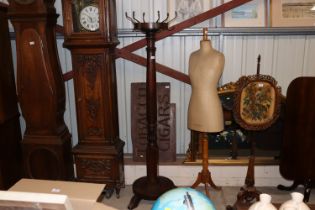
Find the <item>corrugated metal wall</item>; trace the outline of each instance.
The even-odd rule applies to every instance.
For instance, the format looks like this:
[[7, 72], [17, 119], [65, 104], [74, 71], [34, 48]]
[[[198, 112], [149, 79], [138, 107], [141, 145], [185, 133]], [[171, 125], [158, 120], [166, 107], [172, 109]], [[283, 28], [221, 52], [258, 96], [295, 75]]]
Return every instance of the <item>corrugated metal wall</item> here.
[[[283, 90], [284, 95], [289, 84], [293, 79], [299, 76], [315, 76], [315, 35], [284, 35], [286, 36], [272, 35], [259, 36], [251, 35], [240, 35], [222, 34], [218, 33], [210, 37], [214, 47], [224, 53], [226, 62], [221, 81], [222, 84], [237, 80], [242, 75], [256, 74], [256, 67], [257, 57], [260, 53], [262, 57], [261, 64], [261, 74], [271, 74], [279, 83]], [[124, 153], [132, 153], [130, 106], [130, 84], [133, 82], [145, 82], [145, 68], [131, 62], [119, 58], [116, 62], [118, 91], [119, 120], [120, 138], [126, 142]], [[157, 47], [157, 62], [167, 65], [182, 72], [187, 74], [188, 70], [187, 66], [190, 53], [199, 48], [199, 42], [201, 37], [195, 34], [183, 34], [169, 37], [156, 43]], [[190, 86], [158, 73], [157, 82], [171, 82], [171, 102], [176, 104], [176, 133], [177, 153], [185, 153], [190, 140], [190, 133], [186, 126], [187, 118], [187, 108], [191, 91]], [[117, 0], [117, 12], [118, 28], [123, 29], [132, 28], [131, 23], [126, 20], [124, 13], [135, 11], [139, 15], [145, 12], [152, 18], [160, 9], [162, 17], [167, 9], [167, 0]], [[73, 136], [73, 144], [77, 144], [77, 134], [76, 117], [73, 87], [73, 81], [66, 82], [67, 92], [67, 110], [65, 114], [65, 120]], [[57, 42], [63, 73], [71, 70], [71, 58], [69, 51], [62, 48], [63, 41], [60, 37]], [[143, 37], [141, 33], [135, 32], [125, 36], [123, 32], [125, 30], [120, 30], [120, 45], [117, 47], [123, 47]], [[61, 15], [61, 5], [60, 0], [57, 0], [55, 6]], [[142, 49], [135, 52], [145, 57], [145, 50]], [[57, 22], [62, 25], [62, 20], [60, 17]], [[14, 41], [12, 42], [13, 52], [15, 52]], [[213, 4], [218, 4], [218, 0]], [[219, 22], [218, 18], [215, 22]]]

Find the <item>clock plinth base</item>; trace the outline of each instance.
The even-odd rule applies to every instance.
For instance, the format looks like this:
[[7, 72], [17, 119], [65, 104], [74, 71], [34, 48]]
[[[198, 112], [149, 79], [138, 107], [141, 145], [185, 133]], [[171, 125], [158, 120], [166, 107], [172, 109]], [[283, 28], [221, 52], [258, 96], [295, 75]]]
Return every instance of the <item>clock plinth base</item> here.
[[73, 148], [73, 154], [76, 166], [77, 172], [77, 177], [76, 181], [83, 182], [101, 183], [106, 184], [103, 194], [106, 198], [110, 198], [116, 190], [116, 197], [119, 197], [120, 189], [125, 186], [124, 179], [123, 154], [123, 149], [124, 143], [121, 139], [116, 139], [114, 145], [109, 146], [105, 145], [101, 146], [93, 146], [81, 145], [79, 144]]
[[172, 189], [176, 187], [172, 181], [166, 177], [158, 176], [156, 182], [151, 183], [148, 179], [148, 177], [142, 177], [136, 180], [133, 184], [133, 189], [134, 195], [130, 201], [129, 206], [128, 204], [128, 209], [133, 209], [137, 207], [139, 203], [142, 199], [147, 200], [155, 200], [161, 195], [165, 192]]

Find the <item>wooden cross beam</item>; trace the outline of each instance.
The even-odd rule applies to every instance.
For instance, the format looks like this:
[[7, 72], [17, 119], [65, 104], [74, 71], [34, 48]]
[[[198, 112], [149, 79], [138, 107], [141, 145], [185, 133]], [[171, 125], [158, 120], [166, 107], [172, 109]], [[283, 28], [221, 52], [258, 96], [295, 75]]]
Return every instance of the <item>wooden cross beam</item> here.
[[[168, 76], [180, 81], [190, 84], [190, 80], [189, 76], [181, 72], [175, 70], [162, 64], [156, 63], [156, 67], [157, 71]], [[117, 56], [133, 62], [143, 66], [146, 66], [147, 62], [146, 58], [143, 57], [129, 52], [124, 49], [120, 49], [116, 48], [116, 52], [115, 50]]]

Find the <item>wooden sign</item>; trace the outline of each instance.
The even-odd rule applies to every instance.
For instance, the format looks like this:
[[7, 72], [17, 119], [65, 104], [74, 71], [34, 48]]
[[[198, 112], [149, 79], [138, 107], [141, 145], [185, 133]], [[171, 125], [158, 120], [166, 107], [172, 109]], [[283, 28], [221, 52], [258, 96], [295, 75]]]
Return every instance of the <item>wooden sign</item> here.
[[[159, 161], [166, 162], [176, 161], [176, 136], [175, 134], [176, 130], [175, 111], [176, 113], [175, 104], [170, 104], [170, 83], [157, 83], [157, 142], [159, 149]], [[147, 134], [146, 102], [146, 83], [132, 83], [131, 86], [131, 133], [133, 145], [133, 157], [134, 161], [145, 161], [146, 156]]]
[[[158, 112], [158, 117], [157, 136], [157, 141], [159, 149], [159, 161], [162, 162], [172, 162], [176, 161], [176, 104], [172, 103], [171, 105], [170, 103], [170, 109], [169, 116], [159, 116], [159, 109]], [[168, 120], [168, 125], [167, 123]]]

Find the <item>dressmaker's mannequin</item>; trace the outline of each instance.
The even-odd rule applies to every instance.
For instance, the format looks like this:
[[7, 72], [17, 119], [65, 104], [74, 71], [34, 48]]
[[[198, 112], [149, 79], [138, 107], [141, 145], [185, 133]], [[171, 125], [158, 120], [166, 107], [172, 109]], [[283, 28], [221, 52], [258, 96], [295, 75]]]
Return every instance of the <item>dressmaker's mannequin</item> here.
[[202, 171], [198, 174], [198, 178], [192, 186], [193, 189], [201, 183], [205, 184], [206, 195], [210, 196], [206, 185], [208, 184], [216, 189], [221, 189], [212, 182], [210, 171], [208, 169], [208, 140], [207, 133], [216, 133], [222, 131], [224, 128], [224, 124], [222, 106], [217, 91], [217, 84], [221, 76], [223, 69], [225, 60], [223, 54], [212, 48], [211, 42], [207, 37], [207, 29], [204, 29], [203, 34], [203, 40], [200, 41], [200, 49], [192, 53], [189, 60], [189, 75], [192, 88], [192, 92], [189, 104], [188, 113], [188, 128], [192, 130], [201, 132], [200, 136], [202, 145], [202, 151], [203, 167]]
[[189, 75], [192, 88], [192, 92], [189, 104], [188, 113], [188, 128], [192, 130], [203, 132], [219, 132], [224, 129], [223, 114], [221, 102], [218, 96], [217, 89], [217, 85], [222, 73], [225, 59], [223, 54], [212, 48], [211, 40], [210, 42], [205, 34], [204, 37], [200, 42], [200, 49], [192, 53], [189, 60]]

